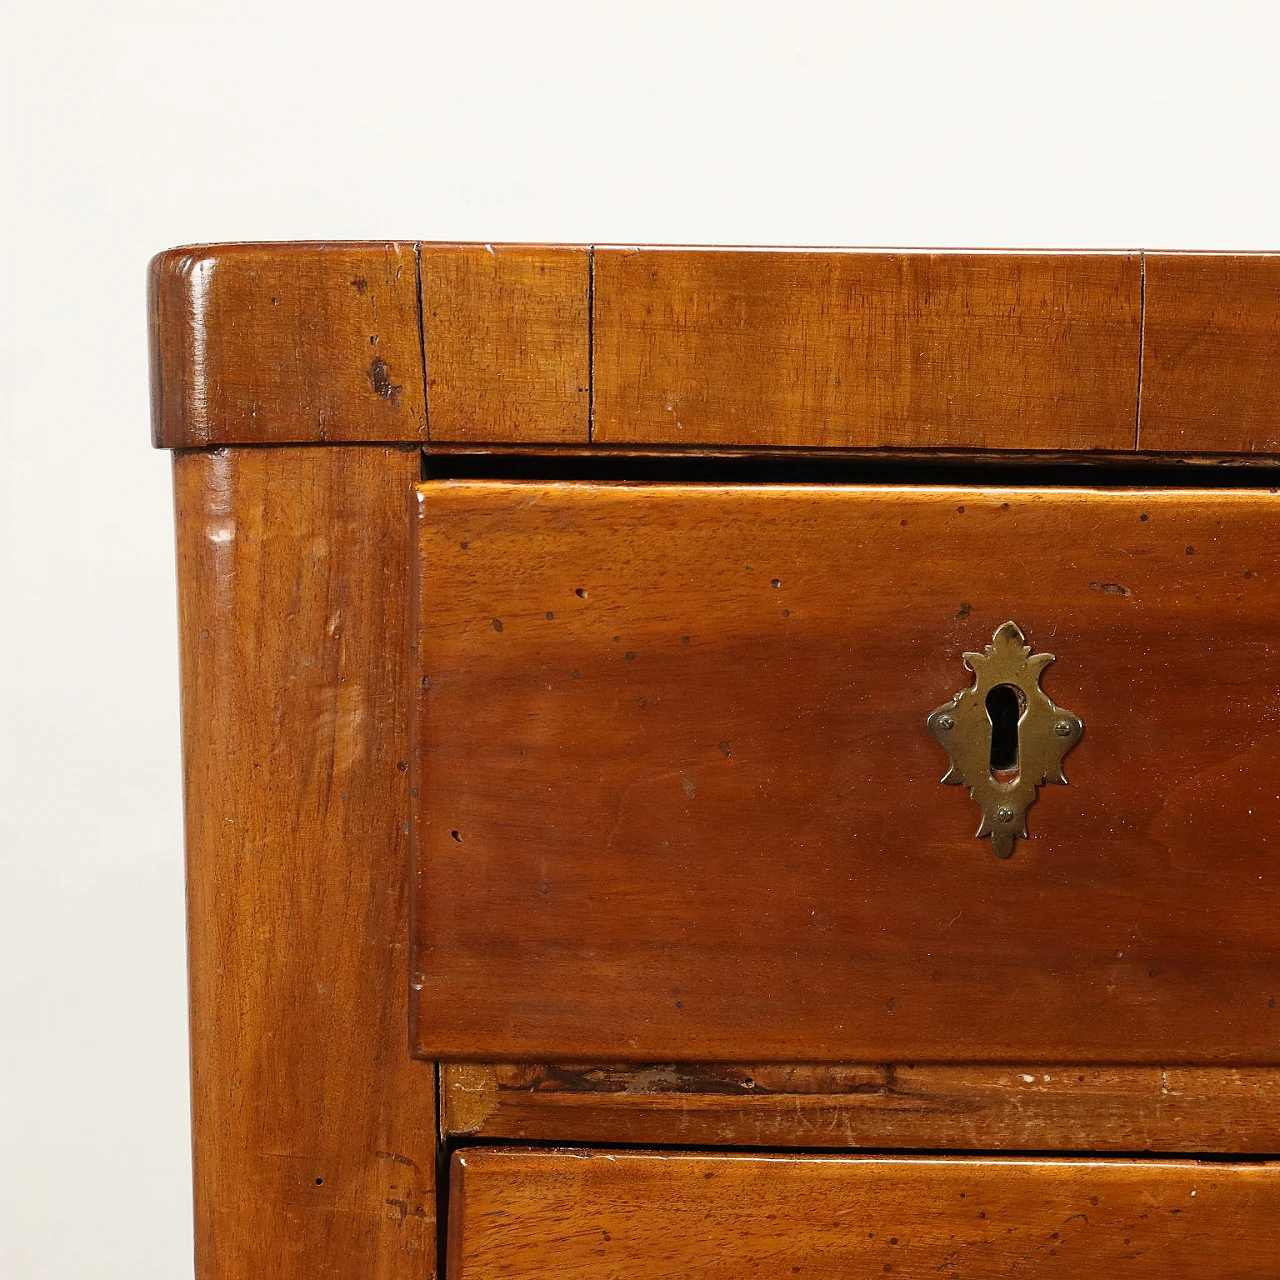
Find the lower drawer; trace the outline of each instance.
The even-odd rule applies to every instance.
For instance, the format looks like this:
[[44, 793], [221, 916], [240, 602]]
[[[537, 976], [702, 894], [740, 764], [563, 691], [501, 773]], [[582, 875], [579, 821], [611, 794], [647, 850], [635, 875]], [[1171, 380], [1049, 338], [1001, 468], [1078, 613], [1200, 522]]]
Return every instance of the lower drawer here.
[[669, 1280], [673, 1277], [840, 1278], [863, 1280], [887, 1274], [912, 1280], [991, 1280], [1060, 1277], [1064, 1280], [1274, 1280], [1280, 1273], [1280, 1165], [1074, 1159], [958, 1159], [473, 1149], [455, 1155], [450, 1214], [450, 1279]]

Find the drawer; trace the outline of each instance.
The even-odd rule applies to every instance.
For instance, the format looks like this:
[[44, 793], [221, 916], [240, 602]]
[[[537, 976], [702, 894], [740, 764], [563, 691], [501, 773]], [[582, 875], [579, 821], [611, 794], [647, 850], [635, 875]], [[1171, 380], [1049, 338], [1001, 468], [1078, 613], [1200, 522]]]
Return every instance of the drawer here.
[[[418, 707], [416, 737], [415, 1049], [426, 1056], [475, 1060], [1280, 1063], [1280, 897], [1274, 860], [1280, 808], [1280, 500], [1267, 490], [1161, 490], [543, 483], [437, 481], [416, 489]], [[1066, 718], [1066, 786], [1042, 785], [1010, 857], [996, 857], [967, 787], [939, 785], [949, 759], [926, 722], [974, 679], [961, 655], [984, 650], [1003, 623], [1016, 622], [1032, 652], [1057, 657], [1035, 678]]]
[[449, 1280], [651, 1280], [674, 1277], [849, 1278], [891, 1275], [904, 1280], [989, 1280], [1061, 1276], [1062, 1280], [1201, 1280], [1275, 1280], [1280, 1247], [1280, 1166], [1074, 1159], [944, 1159], [476, 1149], [456, 1154], [451, 1182]]

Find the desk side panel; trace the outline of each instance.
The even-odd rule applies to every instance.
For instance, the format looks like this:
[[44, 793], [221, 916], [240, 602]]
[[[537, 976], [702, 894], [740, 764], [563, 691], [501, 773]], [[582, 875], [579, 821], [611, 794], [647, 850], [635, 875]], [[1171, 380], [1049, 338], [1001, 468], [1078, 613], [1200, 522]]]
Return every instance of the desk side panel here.
[[404, 494], [418, 473], [418, 452], [385, 447], [243, 449], [177, 454], [175, 467], [180, 585], [189, 893], [197, 1255], [199, 1280], [422, 1279], [434, 1274], [434, 1067], [409, 1055], [406, 1006], [408, 733], [403, 691], [406, 674], [408, 574]]

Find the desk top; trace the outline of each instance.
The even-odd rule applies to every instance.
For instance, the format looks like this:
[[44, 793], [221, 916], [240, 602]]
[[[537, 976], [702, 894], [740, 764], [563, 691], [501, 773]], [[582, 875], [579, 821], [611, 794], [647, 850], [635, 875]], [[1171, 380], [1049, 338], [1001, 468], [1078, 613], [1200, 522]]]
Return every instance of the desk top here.
[[1271, 371], [1280, 352], [1280, 254], [1058, 251], [714, 248], [401, 242], [200, 245], [161, 253], [152, 262], [150, 283], [155, 443], [169, 449], [240, 443], [419, 442], [440, 450], [518, 448], [599, 452], [877, 451], [1259, 459], [1280, 453], [1280, 406]]

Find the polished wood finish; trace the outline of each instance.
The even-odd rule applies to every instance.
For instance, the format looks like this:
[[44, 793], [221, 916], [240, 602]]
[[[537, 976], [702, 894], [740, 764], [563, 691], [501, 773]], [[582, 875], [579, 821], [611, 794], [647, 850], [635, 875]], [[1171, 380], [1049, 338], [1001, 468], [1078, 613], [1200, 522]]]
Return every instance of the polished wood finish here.
[[[1280, 674], [1280, 500], [1266, 491], [1137, 491], [457, 482], [418, 487], [420, 762], [416, 979], [420, 1053], [461, 1060], [1093, 1062], [1168, 1065], [1280, 1062], [1280, 899], [1270, 851], [1280, 819], [1274, 687]], [[975, 834], [979, 812], [963, 789], [939, 786], [946, 758], [924, 729], [925, 716], [970, 680], [960, 660], [1012, 617], [1037, 649], [1059, 655], [1043, 686], [1088, 727], [1066, 765], [1071, 786], [1043, 788], [1013, 859], [1001, 863]]]
[[595, 251], [594, 440], [611, 443], [726, 444], [771, 446], [960, 447], [995, 449], [1129, 449], [1134, 446], [1141, 298], [1138, 254], [803, 251], [601, 248]]
[[477, 244], [425, 244], [421, 246], [423, 315], [431, 440], [439, 441], [527, 443], [588, 443], [590, 435], [590, 251], [584, 246]]
[[516, 1064], [444, 1063], [441, 1068], [442, 1133], [447, 1137], [612, 1144], [776, 1147], [1280, 1153], [1280, 1071], [1275, 1068], [1182, 1068], [1033, 1065], [1014, 1066], [927, 1064]]
[[1276, 371], [1280, 357], [1280, 254], [1206, 254], [1148, 253], [1145, 259], [1145, 311], [1143, 357], [1143, 390], [1139, 442], [1144, 449], [1233, 451], [1243, 453], [1280, 451], [1280, 415]]
[[1142, 1161], [741, 1156], [589, 1151], [479, 1150], [455, 1156], [450, 1211], [450, 1280], [667, 1280], [671, 1277], [856, 1280], [887, 1274], [905, 1280], [1020, 1280], [1054, 1277], [1063, 1280], [1274, 1280], [1280, 1255], [1280, 1166]]
[[409, 741], [406, 710], [408, 558], [404, 532], [406, 495], [418, 471], [417, 451], [370, 448], [225, 449], [176, 455], [188, 867], [197, 1256], [200, 1280], [310, 1280], [329, 1276], [370, 1280], [425, 1280], [434, 1270], [434, 1108], [432, 1064], [412, 1060], [407, 1047], [407, 830]]
[[[437, 1135], [456, 1143], [448, 1268], [453, 1277], [870, 1276], [1275, 1279], [1278, 1166], [1222, 1159], [1280, 1152], [1280, 911], [1269, 857], [1279, 822], [1280, 529], [1274, 492], [1221, 489], [1212, 469], [1280, 461], [1267, 377], [1278, 342], [1278, 256], [711, 250], [378, 243], [206, 246], [168, 252], [152, 263], [155, 441], [176, 450], [189, 880], [197, 1257], [199, 1280], [427, 1280], [434, 1274]], [[1046, 788], [1010, 863], [996, 862], [965, 793], [937, 785], [945, 758], [923, 729], [926, 714], [969, 680], [959, 657], [1011, 617], [1058, 659], [1045, 690], [1087, 723], [1064, 788]], [[512, 473], [700, 475], [710, 484], [416, 482], [422, 450], [513, 455]], [[1213, 1161], [782, 1156], [777, 1149], [1212, 1153]], [[1153, 484], [1152, 464], [1190, 461], [1198, 490], [1033, 488], [1099, 467], [1103, 483]], [[1032, 465], [1018, 488], [957, 485], [962, 463]], [[947, 489], [867, 483], [886, 460], [948, 482]], [[610, 1151], [478, 1150], [486, 1141], [609, 1144]], [[775, 1148], [773, 1156], [628, 1152], [639, 1146]], [[796, 458], [822, 459], [825, 485], [781, 483]], [[684, 471], [593, 460], [655, 457], [690, 460]], [[426, 475], [467, 466], [431, 458]]]
[[150, 278], [153, 437], [157, 445], [170, 448], [238, 443], [409, 441], [425, 439], [426, 425], [415, 252], [413, 244], [301, 243], [201, 246], [164, 252], [152, 260]]
[[153, 260], [151, 280], [154, 439], [159, 446], [426, 440], [444, 444], [528, 447], [573, 444], [669, 449], [883, 449], [1061, 454], [1064, 450], [1250, 456], [1280, 454], [1280, 431], [1269, 393], [1269, 370], [1280, 343], [1280, 255], [1264, 254], [688, 249], [392, 243], [211, 245], [171, 250]]

